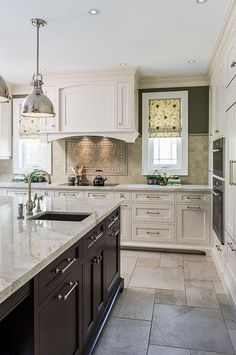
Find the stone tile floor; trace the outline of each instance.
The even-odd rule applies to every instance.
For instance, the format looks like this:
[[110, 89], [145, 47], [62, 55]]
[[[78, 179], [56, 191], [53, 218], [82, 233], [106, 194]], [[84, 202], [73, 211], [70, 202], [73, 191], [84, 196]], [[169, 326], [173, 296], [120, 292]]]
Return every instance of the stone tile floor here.
[[236, 319], [218, 275], [211, 257], [191, 255], [187, 255], [152, 252], [121, 251], [121, 273], [125, 280], [125, 289], [119, 296], [114, 306], [110, 317], [94, 352], [95, 355], [221, 355], [236, 355]]

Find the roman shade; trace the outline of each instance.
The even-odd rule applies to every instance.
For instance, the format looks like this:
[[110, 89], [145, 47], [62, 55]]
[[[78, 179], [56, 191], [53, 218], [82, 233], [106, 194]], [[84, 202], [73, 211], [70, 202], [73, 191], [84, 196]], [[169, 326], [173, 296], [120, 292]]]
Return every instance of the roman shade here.
[[148, 129], [149, 137], [150, 138], [180, 137], [182, 129], [181, 124], [181, 106], [182, 106], [180, 98], [170, 98], [166, 99], [149, 99], [149, 127]]

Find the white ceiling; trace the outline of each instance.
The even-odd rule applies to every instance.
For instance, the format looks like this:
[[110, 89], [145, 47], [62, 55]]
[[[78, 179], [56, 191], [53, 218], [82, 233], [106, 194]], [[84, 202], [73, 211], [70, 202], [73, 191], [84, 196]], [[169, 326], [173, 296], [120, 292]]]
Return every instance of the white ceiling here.
[[[0, 22], [0, 74], [7, 80], [11, 82], [29, 82], [35, 70], [35, 28], [31, 27], [30, 18], [39, 17], [48, 20], [48, 27], [41, 29], [41, 67], [46, 67], [48, 72], [98, 69], [111, 68], [119, 68], [119, 63], [124, 62], [131, 66], [138, 66], [144, 75], [161, 75], [202, 74], [206, 73], [208, 63], [227, 10], [230, 0], [208, 0], [204, 5], [197, 5], [195, 0], [36, 0], [13, 0], [9, 1], [1, 1]], [[102, 13], [97, 16], [90, 16], [87, 11], [92, 8], [98, 8]], [[196, 63], [191, 65], [186, 62], [191, 59], [196, 59]]]

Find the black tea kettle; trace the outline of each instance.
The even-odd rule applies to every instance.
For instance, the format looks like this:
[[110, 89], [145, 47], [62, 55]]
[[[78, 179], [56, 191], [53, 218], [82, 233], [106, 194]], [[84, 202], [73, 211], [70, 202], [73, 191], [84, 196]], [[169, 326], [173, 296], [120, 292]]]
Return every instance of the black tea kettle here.
[[[105, 182], [107, 179], [108, 178], [101, 176], [103, 175], [97, 175], [94, 179], [93, 181], [93, 185], [96, 186], [104, 186]], [[97, 169], [96, 172], [104, 172], [100, 169]]]

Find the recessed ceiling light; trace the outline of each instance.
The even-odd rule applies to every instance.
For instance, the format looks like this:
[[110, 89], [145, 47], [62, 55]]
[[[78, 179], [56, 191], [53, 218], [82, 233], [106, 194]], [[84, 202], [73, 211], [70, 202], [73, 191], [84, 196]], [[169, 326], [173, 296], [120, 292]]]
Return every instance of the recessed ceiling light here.
[[196, 60], [192, 59], [193, 60], [190, 60], [186, 63], [192, 64], [196, 63]]
[[207, 0], [196, 0], [196, 1], [198, 4], [202, 4], [207, 2]]
[[120, 66], [126, 66], [128, 64], [126, 63], [120, 63]]
[[89, 12], [90, 15], [99, 15], [101, 13], [99, 9], [90, 9]]

